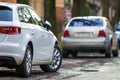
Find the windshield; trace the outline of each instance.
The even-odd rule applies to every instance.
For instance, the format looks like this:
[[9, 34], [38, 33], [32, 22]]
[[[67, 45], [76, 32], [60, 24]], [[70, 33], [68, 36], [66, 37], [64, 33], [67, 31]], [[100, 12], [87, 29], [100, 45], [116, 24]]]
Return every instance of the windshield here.
[[84, 26], [103, 26], [103, 19], [99, 18], [92, 18], [90, 19], [76, 19], [72, 20], [69, 26], [73, 27], [73, 26], [77, 27]]
[[0, 21], [12, 21], [12, 10], [9, 8], [4, 6], [0, 6]]

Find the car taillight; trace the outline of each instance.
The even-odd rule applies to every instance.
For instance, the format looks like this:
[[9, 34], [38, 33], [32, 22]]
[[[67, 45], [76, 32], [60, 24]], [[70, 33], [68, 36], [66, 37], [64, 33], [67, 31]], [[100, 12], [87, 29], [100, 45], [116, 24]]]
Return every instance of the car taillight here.
[[0, 33], [12, 35], [19, 34], [21, 33], [21, 28], [20, 27], [12, 26], [0, 26]]
[[106, 37], [106, 34], [104, 30], [100, 30], [98, 36], [99, 37]]
[[62, 36], [66, 37], [70, 37], [70, 35], [68, 31], [66, 31], [68, 30], [64, 31], [64, 35]]

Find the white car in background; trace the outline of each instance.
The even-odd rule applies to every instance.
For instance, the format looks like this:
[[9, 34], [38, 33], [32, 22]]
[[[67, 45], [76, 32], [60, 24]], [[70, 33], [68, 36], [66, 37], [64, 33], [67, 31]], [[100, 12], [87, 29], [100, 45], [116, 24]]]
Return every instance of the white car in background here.
[[105, 57], [112, 57], [110, 56], [118, 57], [118, 49], [119, 51], [117, 36], [108, 19], [104, 17], [98, 16], [85, 16], [83, 17], [75, 17], [70, 20], [66, 26], [64, 33], [64, 35], [62, 37], [63, 53], [63, 57], [68, 57], [69, 54], [71, 54], [75, 57], [76, 57], [78, 52], [80, 51], [87, 52], [99, 52], [105, 54]]
[[34, 9], [27, 5], [20, 4], [4, 3], [0, 3], [0, 67], [2, 67], [15, 68], [18, 75], [23, 77], [27, 77], [30, 75], [32, 66], [36, 65], [40, 66], [43, 71], [50, 72], [56, 72], [60, 67], [62, 60], [61, 52], [59, 46], [57, 38], [54, 35], [50, 30], [51, 24], [47, 21], [44, 23], [35, 11]]

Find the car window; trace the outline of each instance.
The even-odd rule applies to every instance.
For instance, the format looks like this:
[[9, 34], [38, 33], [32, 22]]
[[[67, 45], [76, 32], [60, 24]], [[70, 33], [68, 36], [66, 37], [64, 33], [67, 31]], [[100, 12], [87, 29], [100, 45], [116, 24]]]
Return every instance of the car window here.
[[76, 26], [74, 27], [87, 26], [103, 26], [103, 19], [96, 18], [94, 19], [75, 19], [71, 21], [69, 26], [71, 27]]
[[18, 8], [18, 14], [20, 22], [31, 23], [33, 24], [34, 22], [31, 15], [30, 14], [26, 7], [22, 7]]
[[13, 19], [12, 13], [12, 9], [8, 8], [10, 7], [0, 6], [0, 21], [12, 21]]
[[22, 12], [22, 9], [24, 8], [18, 8], [18, 13], [19, 21], [21, 22], [25, 22]]
[[34, 23], [38, 25], [43, 26], [43, 23], [41, 19], [35, 11], [36, 10], [34, 10], [30, 8], [28, 8], [29, 11], [34, 21]]

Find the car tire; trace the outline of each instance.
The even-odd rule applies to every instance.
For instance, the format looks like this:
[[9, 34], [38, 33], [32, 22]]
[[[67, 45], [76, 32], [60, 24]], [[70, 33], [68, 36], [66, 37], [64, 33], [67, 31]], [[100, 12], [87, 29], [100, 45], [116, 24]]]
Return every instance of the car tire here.
[[63, 52], [63, 58], [68, 58], [69, 56], [69, 51], [63, 49], [62, 54]]
[[28, 45], [26, 49], [25, 56], [23, 61], [21, 65], [16, 68], [17, 75], [21, 77], [29, 77], [31, 72], [32, 64], [32, 55], [31, 57], [32, 52], [31, 47]]
[[73, 57], [76, 58], [78, 53], [73, 51], [72, 54]]
[[109, 47], [106, 51], [105, 56], [107, 58], [111, 58], [112, 54], [112, 49], [110, 45]]
[[113, 57], [118, 57], [119, 50], [119, 46], [117, 44], [117, 49], [112, 51]]
[[54, 48], [54, 53], [53, 54], [51, 63], [47, 65], [40, 65], [41, 69], [46, 72], [55, 72], [60, 68], [62, 60], [62, 54], [59, 47], [58, 46], [57, 44]]
[[111, 58], [111, 54], [107, 53], [105, 55], [106, 58]]

